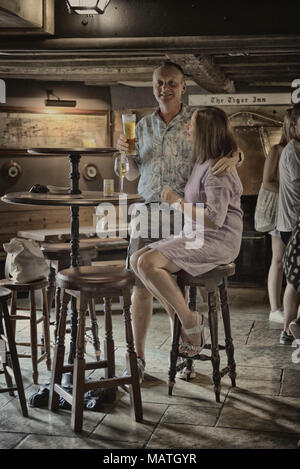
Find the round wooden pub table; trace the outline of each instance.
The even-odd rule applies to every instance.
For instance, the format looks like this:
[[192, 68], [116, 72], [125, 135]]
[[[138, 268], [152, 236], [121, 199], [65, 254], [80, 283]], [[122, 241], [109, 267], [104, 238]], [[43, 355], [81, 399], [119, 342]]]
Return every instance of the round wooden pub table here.
[[[78, 266], [79, 260], [79, 211], [80, 207], [97, 206], [103, 203], [109, 203], [114, 205], [125, 204], [129, 205], [138, 202], [143, 202], [143, 199], [137, 194], [124, 194], [116, 193], [112, 196], [104, 196], [103, 192], [91, 191], [80, 191], [79, 184], [80, 175], [79, 170], [79, 162], [82, 155], [91, 154], [99, 154], [99, 156], [114, 152], [115, 148], [91, 148], [81, 149], [59, 148], [35, 148], [27, 151], [33, 155], [47, 154], [49, 156], [68, 156], [70, 161], [70, 187], [69, 194], [57, 195], [50, 193], [17, 192], [4, 195], [1, 199], [4, 202], [13, 204], [30, 205], [59, 206], [70, 206], [70, 235], [71, 240], [70, 265], [74, 267]], [[77, 329], [76, 297], [72, 303], [70, 352], [68, 358], [68, 363], [73, 364], [75, 356]], [[72, 379], [70, 377], [67, 385], [71, 385]]]
[[[0, 198], [4, 202], [13, 204], [32, 205], [57, 206], [67, 206], [71, 207], [71, 256], [70, 263], [72, 267], [78, 266], [79, 256], [79, 207], [97, 206], [103, 203], [108, 203], [121, 206], [125, 204], [129, 205], [136, 202], [141, 202], [144, 200], [137, 194], [123, 194], [115, 193], [114, 196], [104, 196], [103, 192], [89, 191], [85, 191], [80, 194], [57, 195], [45, 193], [39, 194], [35, 193], [21, 192], [9, 193]], [[73, 363], [75, 355], [77, 328], [77, 313], [76, 308], [72, 308], [71, 323], [71, 335], [69, 359], [69, 364]]]

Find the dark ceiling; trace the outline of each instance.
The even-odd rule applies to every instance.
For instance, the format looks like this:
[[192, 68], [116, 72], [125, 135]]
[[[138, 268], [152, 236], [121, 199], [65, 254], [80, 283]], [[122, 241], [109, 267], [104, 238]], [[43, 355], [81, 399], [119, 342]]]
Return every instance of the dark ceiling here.
[[[220, 2], [179, 1], [129, 0], [111, 0], [104, 15], [86, 18], [80, 15], [68, 15], [64, 0], [56, 0], [55, 36], [2, 36], [0, 47], [0, 78], [18, 78], [52, 80], [81, 81], [89, 84], [108, 85], [127, 82], [138, 82], [142, 84], [151, 81], [152, 69], [163, 60], [170, 59], [181, 64], [189, 78], [209, 92], [228, 92], [254, 90], [290, 90], [291, 81], [300, 77], [300, 36], [299, 32], [300, 2], [297, 7], [289, 6], [287, 1], [275, 6], [274, 2]], [[88, 21], [87, 26], [82, 24], [83, 19]]]

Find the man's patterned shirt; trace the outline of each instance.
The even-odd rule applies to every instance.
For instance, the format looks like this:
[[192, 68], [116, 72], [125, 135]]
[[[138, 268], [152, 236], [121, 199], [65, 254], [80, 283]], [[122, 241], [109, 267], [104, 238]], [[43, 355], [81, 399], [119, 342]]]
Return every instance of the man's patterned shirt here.
[[182, 104], [181, 112], [167, 125], [160, 117], [157, 110], [151, 114], [141, 119], [138, 123], [136, 129], [137, 145], [136, 143], [137, 154], [134, 158], [141, 175], [138, 186], [138, 192], [144, 198], [146, 203], [153, 202], [159, 202], [161, 193], [164, 186], [168, 186], [180, 196], [184, 196], [184, 189], [191, 172], [192, 143], [187, 140], [187, 135], [186, 124], [190, 121], [193, 111], [186, 105]]

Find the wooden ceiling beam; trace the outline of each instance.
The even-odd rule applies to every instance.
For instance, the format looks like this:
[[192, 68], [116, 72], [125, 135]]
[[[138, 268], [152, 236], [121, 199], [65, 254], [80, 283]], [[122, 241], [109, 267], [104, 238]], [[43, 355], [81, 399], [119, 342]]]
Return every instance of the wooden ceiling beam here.
[[251, 52], [273, 50], [294, 50], [300, 46], [300, 34], [295, 35], [262, 35], [204, 36], [143, 37], [101, 38], [54, 38], [48, 39], [32, 38], [21, 38], [4, 39], [1, 42], [0, 50], [5, 51], [12, 51], [16, 50], [21, 51], [44, 51], [48, 50], [73, 51], [85, 51], [98, 50], [106, 53], [111, 52], [123, 52], [127, 53], [132, 52], [145, 51], [149, 52], [154, 51], [162, 53], [181, 53], [187, 51], [194, 54], [208, 54], [213, 51], [216, 53], [223, 53], [237, 51]]
[[288, 68], [292, 69], [296, 69], [300, 67], [300, 62], [296, 63], [296, 62], [292, 63], [292, 62], [288, 63], [288, 62], [285, 64], [281, 63], [275, 64], [277, 63], [267, 63], [265, 64], [261, 63], [253, 64], [255, 63], [249, 64], [245, 63], [235, 64], [234, 65], [230, 64], [219, 64], [220, 68], [225, 71], [226, 74], [228, 72], [227, 71], [231, 70], [235, 71], [239, 69], [258, 70], [262, 69], [269, 70], [275, 69], [276, 70], [287, 70]]
[[[47, 76], [29, 75], [20, 76], [20, 74], [12, 74], [8, 75], [0, 74], [5, 79], [19, 79], [46, 82], [84, 82], [88, 79], [86, 75], [81, 75], [75, 76], [71, 74], [69, 75], [51, 75]], [[110, 78], [105, 81], [100, 82], [99, 79], [97, 85], [100, 86], [107, 86], [118, 85], [118, 80], [114, 79]], [[94, 79], [96, 84], [96, 77]]]
[[148, 76], [152, 77], [153, 67], [126, 67], [122, 66], [118, 67], [94, 66], [86, 64], [81, 66], [77, 65], [72, 66], [59, 64], [55, 65], [48, 65], [44, 62], [34, 64], [27, 62], [16, 64], [0, 63], [0, 73], [25, 73], [46, 75], [47, 74], [66, 74], [71, 73], [75, 75], [78, 74], [95, 75], [97, 74], [101, 76], [128, 76]]
[[78, 64], [82, 66], [86, 64], [90, 66], [118, 67], [126, 65], [133, 67], [148, 66], [153, 68], [158, 65], [166, 59], [163, 55], [161, 58], [137, 57], [102, 58], [98, 58], [92, 57], [88, 58], [84, 57], [70, 57], [66, 56], [62, 57], [31, 57], [25, 56], [16, 58], [3, 56], [0, 55], [0, 64], [9, 65], [23, 63], [28, 63], [37, 65], [59, 63], [61, 66], [73, 64]]
[[138, 76], [138, 79], [136, 74], [121, 74], [107, 75], [96, 73], [92, 74], [90, 73], [88, 74], [83, 71], [79, 74], [75, 74], [70, 71], [67, 73], [62, 73], [62, 72], [54, 74], [49, 72], [45, 73], [36, 72], [36, 73], [20, 71], [19, 72], [13, 71], [9, 72], [3, 72], [0, 66], [0, 74], [2, 78], [7, 79], [11, 78], [18, 79], [33, 79], [37, 80], [60, 81], [82, 81], [84, 82], [88, 80], [89, 82], [93, 81], [100, 85], [100, 83], [111, 84], [118, 84], [119, 82], [134, 81], [152, 81], [152, 74], [143, 74]]
[[268, 81], [256, 80], [258, 81], [248, 82], [247, 80], [247, 84], [248, 86], [263, 87], [283, 87], [285, 88], [290, 87], [291, 83], [290, 81]]
[[300, 64], [300, 55], [295, 54], [288, 56], [286, 54], [277, 56], [272, 54], [268, 55], [266, 54], [262, 56], [237, 56], [231, 57], [229, 56], [215, 57], [215, 61], [219, 66], [224, 67], [230, 66], [235, 67], [244, 66], [248, 66], [250, 67], [260, 65], [269, 66], [276, 65], [274, 66], [281, 65], [296, 64]]
[[200, 86], [206, 90], [213, 93], [220, 93], [224, 92], [233, 93], [235, 89], [233, 81], [228, 79], [224, 73], [215, 63], [213, 57], [196, 56], [191, 54], [187, 55], [171, 54], [167, 54], [170, 60], [181, 65], [187, 76], [188, 76]]
[[271, 71], [265, 70], [252, 70], [250, 73], [249, 70], [242, 70], [240, 69], [234, 72], [229, 72], [227, 73], [229, 77], [231, 77], [246, 76], [250, 78], [254, 76], [260, 76], [258, 75], [265, 76], [269, 76], [275, 80], [279, 75], [294, 75], [295, 77], [295, 71], [293, 70], [275, 70]]
[[235, 83], [260, 82], [286, 82], [300, 75], [300, 35], [284, 36], [237, 36], [212, 36], [149, 38], [112, 38], [108, 39], [94, 38], [43, 39], [2, 40], [0, 46], [0, 76], [4, 78], [24, 78], [40, 80], [52, 80], [93, 82], [103, 86], [129, 81], [151, 81], [153, 68], [164, 60], [169, 59], [182, 65], [188, 77], [204, 89], [212, 93], [235, 92]]

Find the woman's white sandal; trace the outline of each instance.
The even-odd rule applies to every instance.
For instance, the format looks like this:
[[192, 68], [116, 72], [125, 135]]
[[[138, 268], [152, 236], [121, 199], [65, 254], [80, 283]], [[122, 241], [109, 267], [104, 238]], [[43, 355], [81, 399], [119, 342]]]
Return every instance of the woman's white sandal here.
[[195, 345], [188, 343], [182, 343], [179, 347], [179, 353], [187, 358], [192, 358], [200, 354], [204, 347], [205, 347], [204, 324], [200, 322], [200, 316], [202, 320], [202, 314], [198, 312], [196, 312], [196, 324], [197, 325], [192, 328], [186, 329], [184, 327], [184, 333], [185, 331], [186, 335], [191, 335], [195, 334], [200, 333], [201, 337], [201, 345]]

